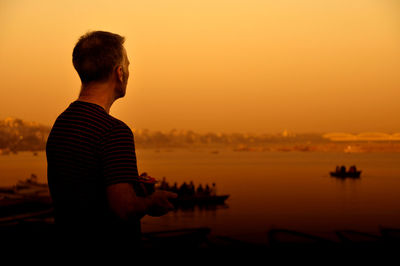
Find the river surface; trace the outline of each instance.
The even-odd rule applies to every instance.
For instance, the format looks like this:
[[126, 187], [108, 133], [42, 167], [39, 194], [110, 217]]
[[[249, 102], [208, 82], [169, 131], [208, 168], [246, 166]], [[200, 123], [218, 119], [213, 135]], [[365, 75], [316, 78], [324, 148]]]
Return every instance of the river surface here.
[[[194, 181], [195, 186], [216, 183], [217, 187], [217, 194], [230, 194], [226, 204], [212, 209], [199, 209], [171, 212], [162, 217], [151, 217], [147, 216], [142, 219], [142, 231], [146, 232], [205, 226], [211, 228], [213, 234], [228, 236], [238, 239], [258, 243], [265, 243], [268, 230], [272, 228], [284, 228], [326, 236], [331, 235], [336, 230], [344, 230], [348, 229], [374, 233], [379, 233], [379, 226], [394, 227], [400, 228], [400, 153], [287, 152], [238, 152], [220, 149], [218, 153], [205, 149], [190, 150], [184, 149], [138, 149], [136, 152], [139, 172], [145, 172], [158, 179], [165, 177], [170, 184]], [[45, 152], [40, 152], [35, 157], [31, 151], [0, 156], [0, 186], [14, 185], [18, 180], [27, 178], [33, 173], [37, 174], [39, 182], [47, 182], [47, 166]], [[330, 177], [329, 172], [338, 165], [356, 165], [362, 172], [360, 179], [339, 179]]]

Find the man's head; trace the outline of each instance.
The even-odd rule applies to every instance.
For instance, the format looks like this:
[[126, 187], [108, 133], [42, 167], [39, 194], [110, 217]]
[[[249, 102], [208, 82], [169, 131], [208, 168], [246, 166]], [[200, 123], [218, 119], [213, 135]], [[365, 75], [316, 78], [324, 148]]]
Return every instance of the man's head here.
[[74, 48], [73, 53], [73, 64], [80, 77], [83, 86], [83, 88], [92, 83], [115, 82], [115, 99], [125, 96], [127, 83], [129, 75], [129, 62], [126, 51], [123, 45], [125, 38], [117, 34], [101, 31], [93, 31], [81, 36]]

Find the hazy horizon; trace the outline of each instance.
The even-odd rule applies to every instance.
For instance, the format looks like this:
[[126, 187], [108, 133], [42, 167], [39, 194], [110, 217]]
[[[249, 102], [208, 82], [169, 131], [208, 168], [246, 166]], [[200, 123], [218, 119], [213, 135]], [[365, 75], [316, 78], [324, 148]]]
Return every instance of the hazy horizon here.
[[3, 33], [0, 39], [0, 77], [2, 81], [0, 93], [0, 118], [14, 117], [51, 126], [58, 115], [77, 99], [80, 89], [80, 80], [72, 65], [72, 50], [79, 37], [89, 30], [104, 30], [114, 32], [126, 37], [125, 45], [131, 65], [126, 97], [116, 100], [109, 113], [127, 123], [133, 130], [144, 129], [167, 131], [174, 129], [191, 130], [201, 133], [213, 132], [240, 133], [276, 133], [286, 131], [298, 133], [344, 132], [349, 133], [373, 132], [400, 133], [399, 113], [400, 83], [400, 59], [399, 2], [392, 0], [259, 1], [255, 0], [221, 1], [187, 1], [181, 0], [159, 1], [49, 1], [4, 0], [0, 2], [0, 25]]
[[[149, 128], [131, 128], [134, 134], [142, 134], [148, 131], [148, 133], [153, 134], [159, 132], [163, 134], [183, 134], [192, 132], [195, 134], [217, 134], [215, 135], [226, 134], [228, 135], [233, 134], [241, 134], [251, 136], [259, 136], [266, 135], [286, 137], [291, 137], [307, 135], [308, 134], [321, 136], [328, 139], [335, 140], [355, 141], [364, 140], [378, 140], [380, 141], [385, 140], [400, 141], [400, 132], [380, 132], [376, 131], [360, 132], [345, 132], [341, 131], [321, 132], [297, 132], [285, 129], [281, 131], [273, 132], [263, 132], [257, 133], [248, 131], [244, 132], [210, 131], [202, 132], [191, 129], [183, 128], [173, 128], [162, 130], [156, 130]], [[21, 120], [26, 125], [35, 126], [33, 127], [42, 126], [48, 127], [49, 131], [51, 129], [52, 125], [43, 124], [36, 121], [29, 121], [21, 118], [13, 117], [8, 117], [4, 118], [0, 117], [0, 125], [4, 122], [9, 123], [8, 119], [15, 120]]]

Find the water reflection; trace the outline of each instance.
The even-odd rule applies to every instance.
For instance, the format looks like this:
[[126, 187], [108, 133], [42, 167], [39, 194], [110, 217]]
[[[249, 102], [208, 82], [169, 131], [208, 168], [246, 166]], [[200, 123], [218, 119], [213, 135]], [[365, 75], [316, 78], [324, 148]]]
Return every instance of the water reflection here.
[[[210, 155], [209, 151], [199, 151], [175, 150], [171, 152], [156, 153], [152, 150], [143, 150], [137, 149], [138, 168], [158, 178], [165, 176], [168, 180], [179, 183], [192, 180], [196, 184], [218, 184], [218, 194], [231, 195], [224, 205], [208, 207], [196, 206], [171, 212], [160, 218], [146, 217], [142, 220], [143, 232], [202, 226], [210, 227], [215, 234], [237, 236], [246, 239], [265, 241], [265, 233], [273, 226], [304, 232], [331, 232], [345, 230], [352, 230], [375, 234], [379, 233], [379, 225], [396, 228], [400, 227], [400, 163], [400, 153], [364, 153], [352, 154], [315, 152], [311, 153], [279, 152], [237, 152], [221, 150], [218, 156]], [[35, 173], [40, 183], [46, 180], [46, 166], [45, 154], [40, 152], [37, 157], [28, 152], [0, 157], [0, 164], [3, 186], [14, 185], [17, 180]], [[329, 176], [329, 172], [338, 163], [348, 165], [355, 165], [363, 171], [361, 178], [337, 178]]]

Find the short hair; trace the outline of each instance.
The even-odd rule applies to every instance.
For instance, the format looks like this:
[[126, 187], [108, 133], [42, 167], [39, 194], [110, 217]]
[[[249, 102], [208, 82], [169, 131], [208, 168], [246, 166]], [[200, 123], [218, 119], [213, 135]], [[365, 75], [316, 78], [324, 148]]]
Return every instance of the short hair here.
[[113, 33], [102, 31], [90, 31], [80, 37], [73, 50], [73, 64], [81, 80], [82, 84], [86, 84], [95, 81], [106, 81], [110, 76], [115, 66], [123, 61], [123, 44], [125, 41], [125, 37]]

